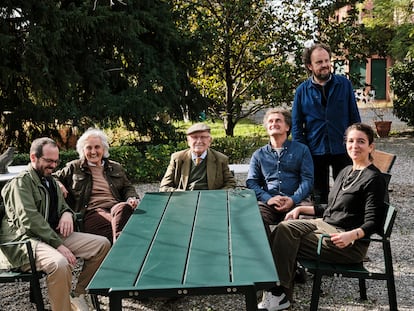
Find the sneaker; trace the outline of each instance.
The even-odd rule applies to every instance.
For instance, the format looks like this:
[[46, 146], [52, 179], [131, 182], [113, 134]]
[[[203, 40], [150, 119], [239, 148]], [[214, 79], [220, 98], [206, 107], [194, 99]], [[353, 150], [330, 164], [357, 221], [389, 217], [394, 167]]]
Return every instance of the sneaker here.
[[89, 306], [85, 297], [86, 296], [82, 294], [80, 295], [75, 297], [71, 297], [70, 299], [71, 301], [71, 305], [72, 311], [88, 311], [90, 310]]
[[261, 310], [273, 311], [282, 310], [287, 308], [291, 305], [285, 294], [283, 293], [279, 296], [275, 296], [270, 292], [264, 291], [263, 294], [262, 300], [258, 305], [258, 309]]

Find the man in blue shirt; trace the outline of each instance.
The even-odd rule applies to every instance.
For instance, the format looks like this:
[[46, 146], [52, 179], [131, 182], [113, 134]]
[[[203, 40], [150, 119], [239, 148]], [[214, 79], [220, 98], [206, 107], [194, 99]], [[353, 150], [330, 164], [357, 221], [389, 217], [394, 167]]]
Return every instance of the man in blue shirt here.
[[312, 155], [314, 166], [314, 190], [315, 200], [319, 203], [327, 203], [329, 189], [330, 167], [331, 165], [334, 180], [343, 168], [352, 163], [346, 152], [344, 141], [344, 134], [348, 126], [361, 121], [351, 82], [347, 78], [331, 73], [331, 51], [328, 45], [322, 44], [316, 44], [304, 50], [303, 57], [305, 68], [311, 76], [298, 87], [296, 91], [292, 111], [292, 140], [307, 144]]
[[278, 223], [284, 219], [286, 213], [304, 201], [309, 204], [309, 196], [313, 187], [313, 173], [314, 169], [310, 152], [307, 146], [301, 143], [288, 140], [291, 127], [291, 116], [289, 111], [282, 109], [271, 108], [266, 113], [264, 117], [264, 125], [270, 137], [270, 142], [253, 153], [249, 167], [249, 171], [246, 183], [248, 188], [254, 190], [258, 201], [262, 218], [269, 238], [270, 236], [270, 226]]

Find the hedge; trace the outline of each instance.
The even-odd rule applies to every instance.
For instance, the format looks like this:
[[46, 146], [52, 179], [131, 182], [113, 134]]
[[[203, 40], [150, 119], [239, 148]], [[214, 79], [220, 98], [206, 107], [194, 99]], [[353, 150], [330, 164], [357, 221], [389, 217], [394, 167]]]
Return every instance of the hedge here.
[[[110, 159], [119, 162], [125, 169], [128, 177], [133, 183], [152, 182], [158, 182], [162, 179], [169, 162], [172, 153], [187, 148], [186, 142], [177, 143], [154, 145], [110, 147]], [[245, 163], [250, 157], [254, 150], [266, 143], [266, 138], [258, 137], [227, 137], [214, 139], [211, 147], [227, 155], [230, 163]], [[66, 162], [79, 158], [76, 150], [60, 151], [60, 157], [61, 163], [58, 169], [64, 166]], [[11, 165], [21, 165], [26, 164], [30, 161], [28, 154], [16, 154]]]

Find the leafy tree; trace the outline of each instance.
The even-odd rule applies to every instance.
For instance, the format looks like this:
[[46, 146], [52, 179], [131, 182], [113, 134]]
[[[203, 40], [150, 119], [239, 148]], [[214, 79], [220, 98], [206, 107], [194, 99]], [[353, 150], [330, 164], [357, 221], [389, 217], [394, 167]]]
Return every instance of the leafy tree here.
[[[333, 1], [319, 10], [315, 11], [316, 13], [318, 24], [318, 31], [317, 40], [329, 44], [336, 58], [348, 61], [363, 61], [371, 55], [371, 45], [366, 39], [366, 33], [364, 25], [358, 22], [359, 14], [360, 12], [356, 5], [357, 1]], [[338, 10], [345, 8], [348, 10], [345, 15], [341, 20], [338, 16]]]
[[297, 48], [297, 37], [290, 31], [286, 31], [288, 26], [287, 22], [277, 15], [266, 0], [230, 0], [222, 1], [206, 0], [196, 1], [174, 0], [174, 8], [177, 15], [178, 25], [181, 31], [199, 40], [203, 44], [200, 48], [200, 56], [197, 65], [191, 73], [192, 81], [204, 96], [211, 100], [208, 106], [208, 112], [213, 118], [223, 119], [226, 135], [232, 136], [236, 124], [242, 119], [264, 108], [274, 105], [289, 105], [293, 97], [293, 87], [300, 75], [296, 73], [297, 68], [290, 59]]
[[91, 126], [108, 126], [120, 124], [144, 137], [156, 140], [168, 139], [170, 128], [168, 123], [158, 122], [160, 115], [164, 112], [173, 114], [180, 109], [183, 98], [191, 94], [193, 101], [185, 102], [191, 109], [199, 95], [189, 82], [184, 55], [191, 43], [184, 44], [173, 23], [170, 4], [166, 1], [158, 0], [147, 1], [131, 0], [125, 6], [119, 0], [110, 5], [108, 1], [68, 0], [57, 1], [53, 0], [4, 0], [0, 6], [0, 109], [2, 124], [2, 144], [7, 145], [14, 144], [26, 149], [32, 139], [41, 135], [57, 135], [58, 125], [65, 124], [82, 129]]
[[372, 7], [364, 11], [364, 15], [363, 22], [367, 30], [367, 38], [371, 45], [381, 46], [382, 54], [391, 56], [396, 63], [389, 72], [391, 79], [391, 87], [394, 93], [393, 108], [394, 114], [409, 125], [414, 125], [414, 95], [413, 91], [414, 87], [414, 62], [412, 61], [414, 54], [414, 24], [412, 19], [413, 15], [414, 4], [413, 0], [374, 0]]
[[414, 24], [412, 19], [413, 15], [414, 3], [412, 0], [374, 0], [372, 9], [364, 11], [364, 15], [363, 22], [369, 32], [368, 38], [375, 42], [380, 42], [382, 41], [385, 46], [386, 54], [391, 56], [395, 60], [402, 60], [408, 57], [414, 57], [414, 42], [413, 38], [414, 34]]

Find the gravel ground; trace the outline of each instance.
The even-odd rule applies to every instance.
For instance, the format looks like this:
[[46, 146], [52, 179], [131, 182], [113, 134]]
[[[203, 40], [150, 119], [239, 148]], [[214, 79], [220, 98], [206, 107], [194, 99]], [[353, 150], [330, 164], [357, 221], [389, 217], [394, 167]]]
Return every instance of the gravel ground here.
[[[414, 139], [413, 134], [401, 137], [381, 138], [376, 141], [377, 149], [397, 154], [397, 159], [392, 171], [392, 178], [390, 184], [390, 202], [398, 208], [397, 218], [391, 239], [397, 295], [399, 310], [414, 310], [414, 246], [412, 242], [414, 238], [414, 228], [412, 220], [414, 216], [414, 195], [412, 189], [414, 182]], [[325, 278], [323, 285], [324, 293], [319, 302], [320, 310], [347, 310], [351, 311], [374, 310], [389, 310], [388, 303], [387, 289], [384, 281], [368, 280], [368, 301], [362, 302], [358, 300], [358, 282], [354, 279]], [[171, 300], [159, 298], [143, 302], [130, 299], [123, 300], [123, 310], [162, 311], [228, 311], [245, 310], [244, 296], [238, 295], [228, 295], [226, 296], [204, 296], [188, 297], [177, 300]], [[24, 284], [12, 285], [0, 284], [0, 310], [16, 311], [35, 310], [34, 306], [29, 303], [28, 285]], [[310, 276], [308, 281], [304, 284], [299, 284], [295, 287], [294, 300], [290, 310], [309, 310], [312, 281]], [[368, 264], [374, 269], [381, 269], [381, 250], [372, 244], [368, 255], [371, 260]], [[158, 190], [158, 184], [138, 184], [137, 188], [141, 196], [146, 192]], [[101, 306], [108, 311], [108, 298], [100, 297]], [[243, 185], [246, 176], [237, 176], [239, 185]], [[43, 279], [42, 284], [45, 298], [48, 298]]]

